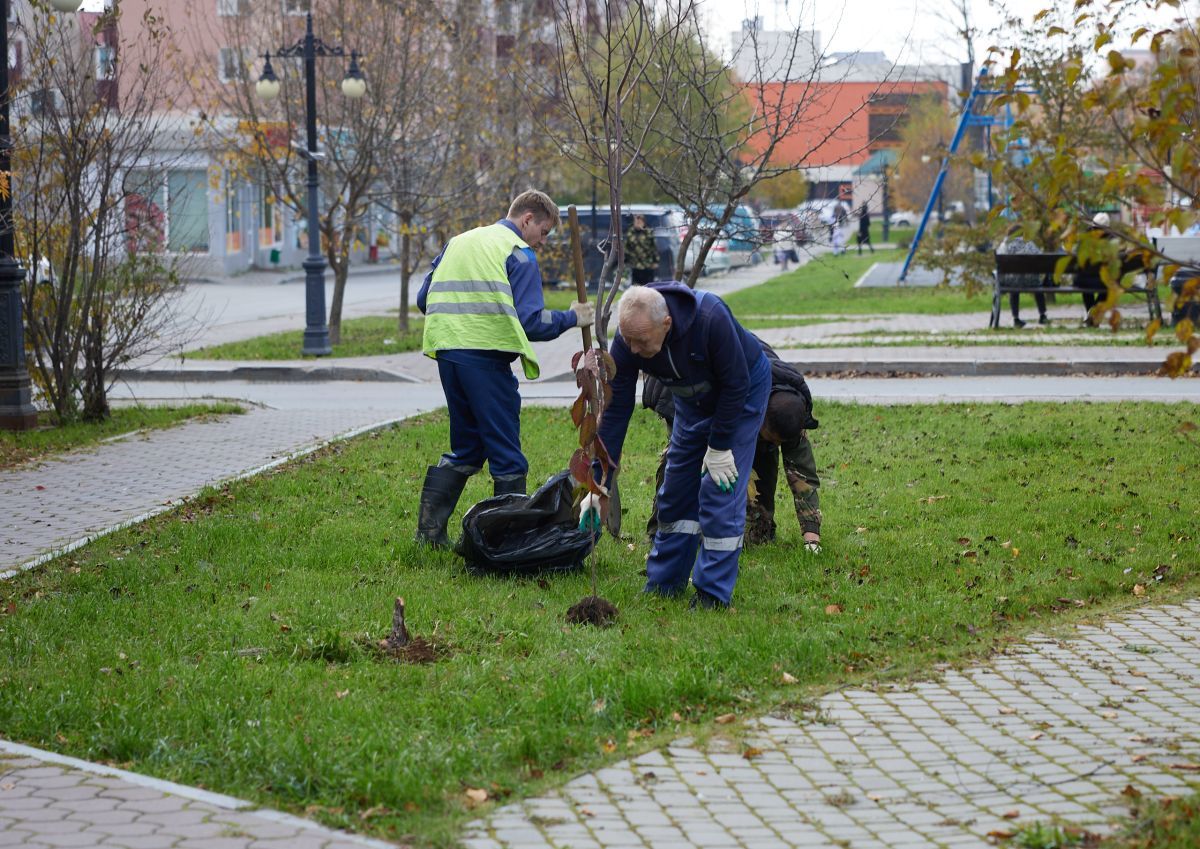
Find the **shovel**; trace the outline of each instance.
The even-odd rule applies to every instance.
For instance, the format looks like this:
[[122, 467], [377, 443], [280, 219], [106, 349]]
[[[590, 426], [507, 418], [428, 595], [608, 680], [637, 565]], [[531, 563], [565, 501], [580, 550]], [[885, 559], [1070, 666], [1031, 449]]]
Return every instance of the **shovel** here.
[[[568, 225], [570, 232], [573, 265], [578, 299], [579, 303], [586, 303], [587, 299], [582, 250], [579, 220], [577, 210], [574, 205], [569, 205], [568, 210]], [[584, 351], [590, 350], [592, 344], [590, 327], [581, 327]]]

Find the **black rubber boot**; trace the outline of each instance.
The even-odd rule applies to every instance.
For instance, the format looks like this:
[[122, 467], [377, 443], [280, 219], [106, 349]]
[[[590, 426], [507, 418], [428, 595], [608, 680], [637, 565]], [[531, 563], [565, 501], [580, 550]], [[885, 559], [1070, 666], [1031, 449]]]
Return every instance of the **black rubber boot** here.
[[494, 489], [493, 490], [494, 496], [513, 493], [520, 494], [526, 494], [527, 480], [526, 476], [519, 476], [521, 477], [502, 480], [493, 480]]
[[447, 533], [447, 523], [455, 508], [469, 477], [448, 467], [432, 466], [428, 468], [421, 495], [417, 529], [415, 539], [433, 547], [447, 547], [450, 543]]

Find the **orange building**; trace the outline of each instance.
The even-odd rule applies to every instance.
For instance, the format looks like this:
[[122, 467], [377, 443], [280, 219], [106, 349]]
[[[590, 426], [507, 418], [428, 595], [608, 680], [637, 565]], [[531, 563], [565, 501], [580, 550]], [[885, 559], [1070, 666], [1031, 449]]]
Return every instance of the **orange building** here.
[[[850, 200], [855, 170], [876, 151], [899, 148], [901, 130], [910, 101], [916, 98], [931, 97], [944, 101], [951, 96], [950, 85], [943, 79], [931, 80], [871, 81], [840, 81], [805, 83], [769, 82], [750, 87], [754, 97], [763, 103], [777, 103], [782, 115], [798, 114], [798, 120], [793, 131], [777, 145], [773, 160], [775, 164], [801, 164], [808, 178], [811, 198], [835, 198]], [[761, 133], [747, 144], [752, 150], [761, 151], [767, 142]]]

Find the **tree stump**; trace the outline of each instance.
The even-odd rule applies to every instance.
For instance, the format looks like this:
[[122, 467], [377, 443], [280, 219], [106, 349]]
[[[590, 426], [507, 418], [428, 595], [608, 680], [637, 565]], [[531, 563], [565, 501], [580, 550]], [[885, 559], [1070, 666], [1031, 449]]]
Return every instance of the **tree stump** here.
[[391, 631], [385, 642], [387, 648], [392, 650], [403, 648], [409, 644], [410, 638], [405, 621], [405, 603], [403, 597], [396, 597]]

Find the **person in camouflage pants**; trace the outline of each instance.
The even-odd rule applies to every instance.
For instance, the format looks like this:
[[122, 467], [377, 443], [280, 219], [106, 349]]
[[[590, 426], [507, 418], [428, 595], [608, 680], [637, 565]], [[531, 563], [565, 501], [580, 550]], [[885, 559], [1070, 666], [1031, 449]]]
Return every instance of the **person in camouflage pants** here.
[[[748, 495], [745, 543], [749, 545], [769, 543], [775, 539], [777, 529], [774, 516], [780, 454], [804, 540], [805, 551], [820, 553], [821, 513], [819, 495], [820, 481], [811, 444], [806, 432], [819, 424], [812, 416], [812, 398], [803, 375], [791, 365], [782, 361], [766, 343], [761, 343], [772, 367], [772, 387], [765, 418], [756, 447], [752, 480]], [[670, 426], [674, 415], [673, 400], [663, 384], [648, 375], [644, 377], [642, 403], [645, 408], [653, 410]], [[657, 527], [657, 503], [654, 503], [646, 531], [651, 538]], [[656, 492], [662, 485], [665, 469], [665, 450], [656, 473]]]
[[654, 234], [647, 228], [644, 216], [635, 214], [632, 226], [625, 234], [625, 247], [626, 263], [631, 270], [632, 284], [643, 285], [654, 281], [659, 265], [659, 254]]

